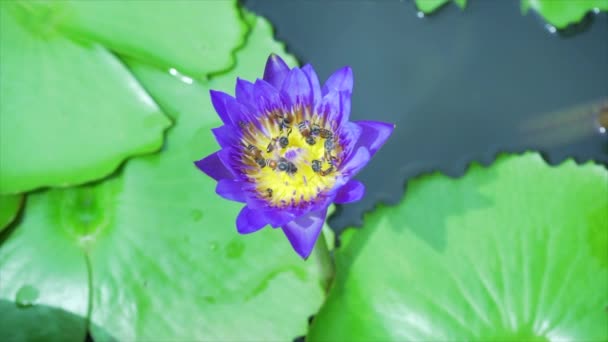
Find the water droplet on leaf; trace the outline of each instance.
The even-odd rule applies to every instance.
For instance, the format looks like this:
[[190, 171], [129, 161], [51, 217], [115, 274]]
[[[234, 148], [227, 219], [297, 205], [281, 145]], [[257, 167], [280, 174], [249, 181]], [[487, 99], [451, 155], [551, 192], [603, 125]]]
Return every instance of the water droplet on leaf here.
[[15, 300], [18, 307], [29, 307], [35, 304], [35, 301], [39, 298], [39, 293], [38, 289], [30, 285], [24, 285], [17, 291]]
[[239, 240], [232, 240], [226, 247], [226, 256], [231, 259], [239, 258], [243, 253], [245, 248], [245, 247], [244, 243]]
[[203, 215], [202, 211], [197, 209], [193, 209], [191, 213], [191, 215], [193, 219], [195, 222], [199, 221], [202, 217]]

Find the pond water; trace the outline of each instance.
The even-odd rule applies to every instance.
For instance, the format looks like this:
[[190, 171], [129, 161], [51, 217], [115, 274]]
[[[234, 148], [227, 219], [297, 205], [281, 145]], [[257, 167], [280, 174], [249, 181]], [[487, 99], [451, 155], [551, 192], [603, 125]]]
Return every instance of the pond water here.
[[275, 26], [277, 39], [286, 43], [288, 50], [303, 63], [312, 63], [323, 81], [335, 70], [345, 65], [351, 65], [356, 76], [351, 115], [354, 120], [371, 119], [397, 123], [392, 137], [357, 178], [365, 183], [368, 191], [366, 197], [358, 203], [340, 206], [329, 222], [337, 232], [347, 226], [360, 225], [363, 213], [370, 210], [379, 202], [390, 204], [401, 200], [407, 179], [423, 173], [438, 170], [452, 176], [460, 176], [472, 160], [487, 164], [493, 161], [497, 153], [540, 150], [549, 162], [558, 163], [570, 156], [581, 162], [591, 159], [608, 165], [608, 134], [602, 134], [597, 116], [599, 103], [608, 101], [608, 14], [590, 15], [580, 24], [564, 33], [557, 33], [533, 12], [522, 17], [518, 1], [490, 1], [470, 0], [464, 12], [451, 3], [430, 16], [419, 17], [412, 1], [274, 1], [246, 0], [245, 7], [267, 18]]

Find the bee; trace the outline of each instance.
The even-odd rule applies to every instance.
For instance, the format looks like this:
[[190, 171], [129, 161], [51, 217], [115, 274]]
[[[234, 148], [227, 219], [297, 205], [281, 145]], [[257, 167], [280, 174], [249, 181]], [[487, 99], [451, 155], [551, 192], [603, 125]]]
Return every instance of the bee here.
[[333, 150], [335, 146], [335, 144], [333, 140], [331, 139], [329, 139], [325, 141], [324, 145], [326, 152], [329, 152]]
[[280, 158], [277, 167], [279, 171], [287, 171], [289, 167], [289, 162], [284, 158]]
[[306, 143], [312, 146], [313, 145], [317, 142], [316, 141], [314, 137], [310, 135], [306, 137]]
[[267, 158], [266, 163], [272, 170], [275, 170], [277, 167], [277, 161], [272, 159], [268, 159]]
[[320, 172], [321, 171], [322, 163], [320, 160], [313, 160], [312, 163], [312, 170], [316, 173]]
[[296, 173], [297, 172], [297, 168], [294, 163], [290, 162], [289, 161], [289, 165], [288, 168], [287, 173], [292, 175]]
[[311, 128], [311, 134], [314, 136], [319, 136], [320, 134], [321, 129], [319, 125], [317, 124], [313, 124]]
[[273, 190], [270, 188], [268, 188], [264, 191], [266, 192], [266, 196], [269, 198], [272, 198], [273, 194]]
[[279, 145], [283, 148], [287, 147], [289, 143], [289, 141], [287, 137], [281, 136], [283, 137], [280, 137], [278, 141], [279, 141]]
[[292, 128], [292, 119], [288, 116], [281, 116], [279, 120], [279, 126], [281, 131], [285, 130], [283, 129], [287, 130], [287, 134], [288, 136], [291, 132]]
[[298, 129], [301, 135], [305, 137], [309, 137], [311, 133], [311, 131], [309, 127], [309, 123], [307, 119], [306, 121], [299, 122], [298, 125]]
[[319, 133], [321, 137], [325, 139], [329, 139], [333, 138], [333, 134], [330, 130], [323, 128], [322, 130], [321, 128]]
[[332, 164], [328, 169], [320, 171], [320, 175], [322, 176], [326, 176], [330, 174], [330, 173], [334, 171], [334, 168]]
[[276, 138], [273, 138], [267, 146], [266, 151], [268, 153], [270, 153], [274, 150], [276, 142]]
[[259, 158], [255, 158], [255, 162], [261, 167], [259, 168], [264, 168], [267, 164], [265, 159], [264, 159], [260, 156]]
[[293, 163], [289, 161], [284, 158], [281, 158], [278, 163], [277, 169], [278, 167], [279, 171], [281, 171], [285, 172], [289, 174], [294, 174], [297, 172], [297, 168], [294, 163]]

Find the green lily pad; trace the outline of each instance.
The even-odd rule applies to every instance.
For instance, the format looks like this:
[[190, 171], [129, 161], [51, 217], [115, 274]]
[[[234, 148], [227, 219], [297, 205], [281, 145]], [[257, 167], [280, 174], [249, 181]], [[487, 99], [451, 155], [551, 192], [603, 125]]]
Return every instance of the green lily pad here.
[[33, 16], [16, 2], [3, 2], [0, 7], [0, 105], [0, 194], [13, 194], [47, 186], [66, 186], [85, 182], [106, 176], [128, 157], [157, 150], [162, 144], [164, 130], [171, 124], [157, 106], [126, 69], [113, 55], [99, 45], [81, 45], [64, 38], [53, 29], [52, 23]]
[[89, 283], [86, 258], [80, 247], [80, 238], [72, 225], [66, 225], [69, 213], [61, 210], [59, 206], [53, 207], [48, 205], [58, 198], [59, 190], [28, 195], [27, 214], [4, 242], [0, 240], [0, 325], [0, 341], [30, 341], [34, 340], [67, 341], [84, 341], [87, 325], [86, 319], [77, 319], [77, 317], [86, 318], [88, 313]]
[[608, 339], [608, 173], [605, 168], [591, 164], [579, 166], [570, 160], [556, 167], [548, 166], [538, 154], [529, 153], [521, 156], [502, 156], [489, 169], [474, 164], [463, 178], [455, 180], [439, 174], [420, 177], [408, 183], [404, 200], [396, 207], [383, 207], [366, 216], [363, 229], [346, 231], [336, 257], [337, 269], [336, 280], [326, 302], [314, 320], [308, 341], [465, 341], [551, 341], [555, 340], [604, 341]]
[[76, 1], [62, 3], [60, 24], [63, 29], [80, 38], [99, 42], [112, 50], [147, 63], [155, 64], [166, 69], [175, 68], [182, 73], [201, 78], [208, 74], [228, 69], [234, 64], [233, 53], [244, 41], [248, 28], [242, 20], [236, 1], [201, 1], [197, 0], [163, 1]]
[[541, 15], [549, 23], [559, 29], [567, 28], [568, 25], [577, 23], [590, 11], [608, 11], [608, 0], [525, 0], [521, 0], [521, 8], [523, 15], [532, 9]]
[[[210, 103], [209, 89], [232, 90], [236, 76], [250, 78], [261, 75], [266, 59], [271, 52], [284, 54], [284, 47], [273, 40], [271, 27], [265, 20], [257, 19], [247, 45], [238, 54], [238, 67], [231, 73], [206, 83], [182, 82], [179, 78], [136, 62], [129, 63], [137, 77], [174, 119], [176, 124], [169, 130], [165, 149], [160, 153], [130, 160], [119, 175], [100, 183], [67, 189], [57, 189], [33, 195], [33, 206], [28, 205], [28, 217], [0, 247], [0, 269], [24, 262], [13, 257], [19, 246], [35, 246], [37, 241], [45, 241], [46, 249], [59, 248], [66, 253], [75, 248], [74, 256], [66, 263], [68, 271], [87, 260], [91, 287], [90, 307], [85, 298], [75, 297], [70, 302], [82, 305], [90, 310], [91, 333], [95, 341], [116, 339], [130, 341], [169, 340], [193, 341], [290, 340], [306, 331], [308, 316], [317, 311], [324, 297], [323, 287], [325, 264], [314, 256], [305, 263], [293, 250], [281, 231], [268, 228], [247, 236], [236, 233], [235, 219], [242, 205], [219, 198], [215, 191], [215, 181], [198, 171], [192, 162], [219, 149], [209, 129], [221, 124]], [[52, 284], [69, 275], [59, 268], [46, 279], [26, 280], [13, 271], [3, 278], [4, 287], [0, 287], [0, 298], [13, 302], [19, 286], [25, 283], [35, 286]], [[53, 255], [43, 250], [32, 254], [40, 258], [39, 264], [29, 266], [37, 269], [56, 262]], [[62, 242], [56, 246], [34, 232], [44, 231]], [[62, 303], [55, 303], [54, 307], [73, 312]], [[73, 285], [86, 283], [79, 279], [72, 279]], [[40, 300], [47, 291], [39, 288]], [[44, 218], [41, 222], [32, 221], [37, 217]]]
[[0, 194], [0, 233], [14, 220], [18, 213], [22, 205], [23, 199], [23, 195], [11, 195], [1, 196]]
[[[435, 11], [449, 2], [451, 0], [415, 0], [416, 7], [425, 14], [429, 14]], [[466, 6], [466, 0], [452, 0], [463, 10]]]

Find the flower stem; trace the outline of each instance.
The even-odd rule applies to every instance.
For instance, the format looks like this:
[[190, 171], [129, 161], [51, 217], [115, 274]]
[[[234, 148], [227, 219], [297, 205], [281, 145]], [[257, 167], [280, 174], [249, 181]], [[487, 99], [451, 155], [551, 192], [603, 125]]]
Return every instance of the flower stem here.
[[334, 261], [330, 253], [326, 240], [325, 233], [324, 235], [322, 231], [313, 249], [314, 258], [319, 265], [319, 267], [321, 274], [321, 279], [323, 287], [326, 292], [328, 291], [331, 284], [334, 276], [335, 268]]

